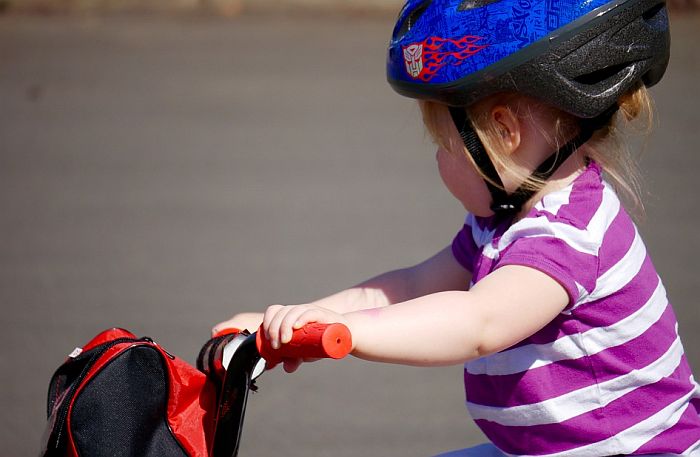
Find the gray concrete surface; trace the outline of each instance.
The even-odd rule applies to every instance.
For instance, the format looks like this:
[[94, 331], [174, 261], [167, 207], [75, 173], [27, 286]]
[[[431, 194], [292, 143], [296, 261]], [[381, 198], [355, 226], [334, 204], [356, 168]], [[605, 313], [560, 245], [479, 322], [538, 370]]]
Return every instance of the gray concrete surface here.
[[229, 17], [241, 14], [259, 13], [268, 14], [290, 13], [313, 14], [323, 13], [360, 15], [395, 14], [402, 6], [402, 0], [67, 0], [0, 0], [0, 13], [5, 10], [12, 12], [49, 14], [62, 13], [80, 14], [149, 13], [172, 15], [211, 14]]
[[[404, 1], [398, 0], [0, 0], [0, 15], [4, 12], [37, 14], [119, 14], [123, 13], [181, 15], [203, 14], [230, 17], [242, 14], [317, 14], [360, 15], [395, 14], [401, 7]], [[700, 0], [668, 0], [668, 4], [680, 14], [694, 14], [700, 7]]]
[[[0, 301], [3, 327], [0, 333], [0, 442], [4, 456], [36, 456], [43, 427], [46, 389], [51, 374], [67, 353], [105, 327], [121, 326], [152, 337], [177, 354], [192, 362], [213, 323], [241, 310], [312, 299], [389, 268], [414, 263], [447, 244], [461, 224], [463, 212], [440, 185], [430, 143], [425, 139], [413, 103], [394, 94], [384, 80], [384, 55], [391, 19], [345, 19], [240, 17], [230, 21], [210, 18], [37, 18], [0, 16]], [[349, 360], [312, 364], [296, 374], [267, 373], [249, 404], [241, 456], [422, 456], [479, 442], [481, 437], [464, 410], [460, 367], [433, 369], [394, 367]], [[648, 193], [648, 220], [641, 228], [679, 316], [688, 356], [697, 373], [700, 368], [700, 316], [695, 290], [699, 268], [697, 177], [700, 164], [697, 102], [699, 16], [683, 16], [674, 21], [673, 56], [668, 76], [656, 90], [660, 124], [643, 157]], [[431, 328], [411, 337], [429, 341]]]

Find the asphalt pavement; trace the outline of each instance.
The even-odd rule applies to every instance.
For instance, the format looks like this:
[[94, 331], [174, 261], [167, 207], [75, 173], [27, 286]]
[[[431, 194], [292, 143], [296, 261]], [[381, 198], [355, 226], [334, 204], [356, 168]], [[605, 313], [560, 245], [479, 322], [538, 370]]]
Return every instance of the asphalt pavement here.
[[[46, 392], [50, 375], [70, 351], [106, 327], [120, 326], [150, 337], [192, 363], [212, 324], [235, 313], [275, 303], [296, 303], [316, 298], [391, 268], [414, 264], [448, 244], [463, 220], [463, 210], [442, 187], [435, 168], [433, 147], [421, 128], [416, 104], [393, 93], [384, 78], [384, 58], [393, 18], [244, 16], [232, 19], [125, 15], [108, 17], [0, 17], [0, 363], [0, 443], [6, 456], [37, 456], [45, 420]], [[311, 364], [294, 374], [266, 373], [249, 405], [240, 456], [425, 456], [478, 443], [482, 437], [465, 412], [461, 367], [431, 369], [388, 366], [351, 359]], [[676, 309], [689, 359], [697, 375], [700, 369], [700, 315], [696, 289], [700, 268], [698, 181], [700, 126], [698, 102], [700, 15], [673, 17], [672, 59], [666, 78], [653, 91], [657, 101], [657, 128], [642, 153], [648, 214], [640, 229]], [[430, 342], [432, 328], [408, 337]]]

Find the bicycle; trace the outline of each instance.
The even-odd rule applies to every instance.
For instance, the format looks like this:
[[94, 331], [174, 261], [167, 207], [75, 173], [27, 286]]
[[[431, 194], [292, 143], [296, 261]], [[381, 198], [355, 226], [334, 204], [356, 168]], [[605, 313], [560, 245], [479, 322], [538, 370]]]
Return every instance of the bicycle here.
[[252, 334], [234, 329], [224, 331], [207, 341], [200, 351], [196, 368], [173, 355], [149, 337], [138, 337], [125, 329], [113, 328], [103, 331], [83, 346], [75, 349], [53, 374], [49, 387], [47, 410], [47, 423], [41, 455], [45, 457], [76, 457], [80, 455], [120, 457], [235, 457], [238, 453], [249, 390], [255, 390], [255, 381], [267, 368], [271, 368], [286, 358], [341, 358], [348, 354], [352, 345], [349, 329], [341, 324], [323, 324], [311, 323], [295, 331], [290, 342], [274, 350], [261, 331]]

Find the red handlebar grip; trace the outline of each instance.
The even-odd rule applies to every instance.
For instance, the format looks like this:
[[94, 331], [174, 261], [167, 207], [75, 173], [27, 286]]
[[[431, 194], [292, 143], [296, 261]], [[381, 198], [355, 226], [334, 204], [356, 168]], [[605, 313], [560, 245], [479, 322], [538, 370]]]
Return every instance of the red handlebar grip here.
[[332, 324], [310, 323], [301, 328], [294, 331], [290, 342], [282, 345], [276, 350], [271, 347], [270, 341], [265, 338], [262, 327], [257, 331], [256, 342], [258, 350], [263, 358], [271, 365], [278, 363], [284, 358], [327, 358], [340, 359], [347, 355], [352, 348], [352, 338], [349, 330], [345, 325], [337, 323]]

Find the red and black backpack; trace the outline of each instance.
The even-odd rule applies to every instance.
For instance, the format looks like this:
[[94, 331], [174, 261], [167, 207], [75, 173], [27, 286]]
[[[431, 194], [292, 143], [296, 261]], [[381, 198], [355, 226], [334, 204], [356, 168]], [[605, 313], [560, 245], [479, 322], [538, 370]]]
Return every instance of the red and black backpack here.
[[[148, 337], [138, 338], [130, 332], [115, 328], [102, 332], [81, 348], [77, 348], [56, 371], [50, 382], [47, 407], [48, 423], [44, 440], [43, 457], [66, 456], [180, 457], [208, 456], [212, 445], [217, 407], [217, 383], [202, 370], [195, 368], [171, 354]], [[213, 346], [211, 341], [204, 348]]]

